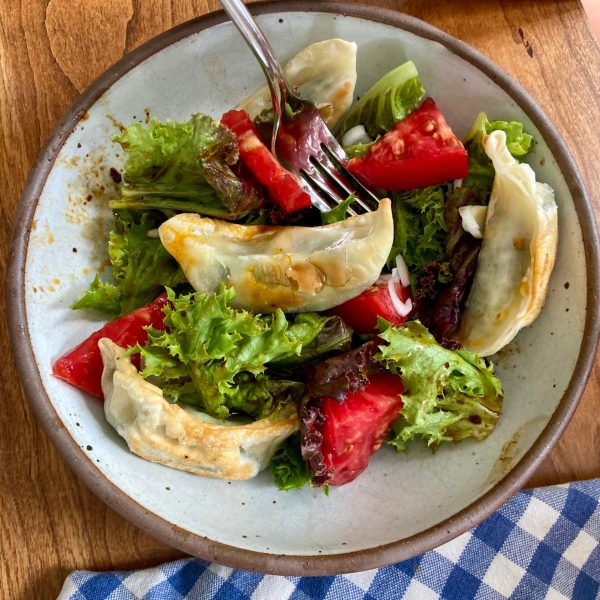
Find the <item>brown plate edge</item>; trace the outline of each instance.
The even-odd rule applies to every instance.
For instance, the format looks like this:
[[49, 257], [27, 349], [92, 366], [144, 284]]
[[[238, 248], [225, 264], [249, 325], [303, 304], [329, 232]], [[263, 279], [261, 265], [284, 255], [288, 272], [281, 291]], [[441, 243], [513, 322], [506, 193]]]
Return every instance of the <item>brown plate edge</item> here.
[[497, 65], [466, 44], [418, 19], [387, 9], [335, 2], [271, 1], [249, 7], [254, 14], [297, 11], [330, 13], [361, 18], [391, 25], [439, 43], [455, 54], [473, 64], [504, 89], [520, 105], [543, 135], [559, 166], [575, 203], [584, 240], [587, 275], [587, 311], [583, 342], [573, 376], [550, 422], [511, 472], [475, 502], [443, 522], [408, 538], [382, 546], [355, 552], [326, 556], [273, 555], [230, 546], [187, 532], [149, 511], [125, 494], [101, 473], [74, 441], [62, 423], [43, 387], [29, 338], [24, 293], [25, 262], [31, 224], [39, 196], [62, 145], [87, 109], [112, 85], [128, 71], [161, 49], [189, 35], [227, 20], [223, 13], [211, 13], [180, 25], [154, 38], [123, 58], [93, 83], [66, 112], [42, 150], [25, 186], [14, 220], [6, 292], [11, 341], [22, 385], [38, 419], [72, 469], [97, 496], [134, 524], [168, 544], [202, 558], [237, 568], [286, 575], [328, 575], [368, 569], [407, 559], [445, 543], [479, 523], [521, 488], [558, 439], [574, 412], [585, 387], [593, 366], [600, 328], [600, 293], [599, 240], [593, 212], [576, 164], [554, 126], [525, 90]]

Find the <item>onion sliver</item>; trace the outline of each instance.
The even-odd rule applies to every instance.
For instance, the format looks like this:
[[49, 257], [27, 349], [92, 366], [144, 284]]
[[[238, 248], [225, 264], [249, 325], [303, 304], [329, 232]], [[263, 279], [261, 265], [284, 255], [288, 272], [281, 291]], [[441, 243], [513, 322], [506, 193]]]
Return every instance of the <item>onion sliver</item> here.
[[487, 215], [487, 206], [473, 205], [469, 205], [458, 208], [461, 217], [463, 229], [477, 239], [482, 239]]
[[398, 254], [395, 259], [399, 279], [403, 287], [410, 287], [410, 281], [409, 272], [406, 264], [401, 254]]
[[367, 134], [364, 125], [357, 125], [349, 130], [345, 133], [342, 139], [342, 146], [346, 147], [358, 144], [366, 144], [372, 142], [371, 138]]
[[399, 297], [396, 289], [396, 281], [393, 275], [388, 282], [388, 291], [393, 305], [395, 309], [399, 316], [403, 317], [408, 315], [411, 311], [413, 307], [412, 301], [409, 297], [404, 303]]

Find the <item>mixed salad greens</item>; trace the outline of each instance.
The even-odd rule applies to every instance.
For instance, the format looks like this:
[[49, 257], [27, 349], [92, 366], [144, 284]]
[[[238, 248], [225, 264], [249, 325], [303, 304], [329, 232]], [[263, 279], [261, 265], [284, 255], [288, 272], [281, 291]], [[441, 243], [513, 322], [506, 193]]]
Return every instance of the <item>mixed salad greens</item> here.
[[[210, 422], [274, 422], [282, 411], [296, 405], [294, 432], [270, 450], [265, 460], [281, 490], [306, 485], [340, 485], [353, 480], [366, 467], [370, 457], [384, 442], [401, 451], [419, 437], [432, 447], [470, 437], [483, 440], [493, 429], [502, 411], [503, 390], [490, 362], [462, 344], [460, 329], [485, 237], [486, 212], [497, 185], [495, 163], [485, 145], [493, 132], [501, 132], [510, 157], [518, 166], [533, 148], [533, 138], [516, 122], [490, 121], [481, 113], [461, 144], [424, 88], [414, 64], [409, 61], [383, 76], [339, 121], [334, 131], [351, 158], [349, 169], [384, 198], [377, 213], [348, 218], [347, 203], [324, 214], [307, 205], [300, 189], [265, 147], [273, 114], [267, 109], [251, 118], [243, 111], [229, 111], [218, 124], [211, 116], [195, 114], [187, 122], [159, 121], [132, 124], [113, 139], [127, 155], [120, 195], [109, 200], [115, 223], [107, 244], [113, 278], [104, 282], [98, 275], [73, 308], [100, 311], [114, 320], [55, 363], [54, 374], [102, 398], [99, 339], [105, 337], [126, 348], [142, 379], [158, 387], [166, 401]], [[359, 267], [369, 274], [344, 302], [345, 281], [333, 283], [336, 275]], [[233, 264], [249, 256], [250, 266], [238, 277]], [[315, 311], [304, 297], [322, 297], [329, 299]], [[361, 264], [369, 251], [380, 263]], [[279, 303], [281, 281], [290, 286]], [[288, 268], [272, 261], [283, 254]], [[393, 222], [383, 217], [390, 210]]]

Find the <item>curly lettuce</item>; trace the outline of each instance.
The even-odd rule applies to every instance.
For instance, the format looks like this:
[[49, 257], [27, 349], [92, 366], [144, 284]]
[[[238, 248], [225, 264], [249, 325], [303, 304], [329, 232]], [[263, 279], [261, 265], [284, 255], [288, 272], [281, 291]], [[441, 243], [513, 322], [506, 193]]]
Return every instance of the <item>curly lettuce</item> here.
[[492, 162], [486, 154], [483, 145], [485, 137], [493, 131], [498, 130], [505, 131], [507, 138], [507, 147], [514, 158], [521, 161], [533, 150], [534, 140], [532, 136], [524, 131], [523, 124], [515, 121], [489, 121], [485, 113], [479, 113], [471, 129], [464, 140], [468, 153], [468, 177], [463, 180], [462, 186], [473, 189], [477, 196], [477, 201], [482, 204], [487, 204], [494, 180], [495, 173]]
[[149, 302], [166, 287], [174, 287], [185, 282], [185, 276], [177, 263], [164, 248], [158, 238], [149, 235], [159, 222], [151, 212], [133, 214], [123, 211], [115, 213], [115, 229], [109, 233], [108, 251], [114, 282], [102, 282], [97, 274], [89, 288], [73, 306], [74, 309], [91, 309], [113, 316], [122, 316]]
[[235, 296], [234, 289], [222, 287], [220, 293], [207, 295], [199, 292], [177, 296], [171, 289], [167, 292], [172, 306], [165, 309], [165, 331], [149, 329], [147, 345], [133, 350], [141, 353], [144, 367], [141, 374], [161, 387], [165, 396], [172, 401], [193, 404], [211, 416], [223, 419], [234, 413], [242, 413], [257, 419], [267, 417], [288, 401], [298, 399], [304, 388], [301, 381], [273, 379], [267, 371], [269, 363], [281, 363], [302, 356], [303, 347], [309, 348], [333, 317], [321, 316], [315, 313], [299, 314], [290, 322], [280, 309], [269, 315], [256, 315], [247, 311], [233, 309], [228, 305]]
[[285, 440], [282, 445], [278, 448], [269, 465], [271, 473], [279, 489], [285, 491], [300, 488], [310, 483], [313, 475], [312, 472], [302, 457], [300, 446], [300, 434], [297, 432]]
[[381, 344], [374, 358], [390, 371], [401, 376], [405, 387], [401, 416], [394, 424], [392, 437], [387, 441], [401, 451], [405, 449], [407, 442], [416, 438], [423, 438], [428, 445], [437, 445], [445, 441], [458, 441], [470, 437], [482, 440], [492, 431], [502, 411], [503, 393], [501, 383], [493, 372], [493, 367], [476, 354], [465, 350], [452, 351], [441, 346], [419, 321], [410, 321], [400, 327], [394, 327], [380, 319], [380, 326], [383, 330], [378, 336], [388, 344]]
[[421, 276], [425, 274], [427, 265], [434, 263], [445, 263], [446, 225], [444, 217], [446, 198], [448, 191], [448, 185], [440, 185], [410, 191], [394, 192], [392, 207], [394, 223], [394, 240], [388, 261], [388, 267], [395, 266], [395, 256], [401, 254], [408, 268], [414, 288]]
[[239, 152], [233, 133], [225, 127], [214, 123], [208, 115], [196, 114], [187, 122], [160, 121], [152, 120], [149, 124], [135, 123], [126, 128], [122, 134], [114, 137], [127, 155], [121, 196], [110, 201], [109, 206], [114, 209], [126, 208], [140, 210], [156, 209], [166, 211], [193, 212], [226, 219], [240, 219], [264, 204], [263, 194], [250, 180], [239, 176]]

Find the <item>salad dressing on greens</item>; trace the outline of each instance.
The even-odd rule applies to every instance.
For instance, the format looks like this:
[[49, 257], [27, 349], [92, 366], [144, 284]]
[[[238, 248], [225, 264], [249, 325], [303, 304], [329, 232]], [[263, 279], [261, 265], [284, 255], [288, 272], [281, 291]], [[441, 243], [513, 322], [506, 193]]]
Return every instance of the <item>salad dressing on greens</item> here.
[[[448, 441], [488, 437], [502, 412], [503, 389], [486, 356], [498, 350], [536, 317], [543, 304], [557, 246], [556, 209], [552, 193], [523, 161], [534, 144], [519, 122], [490, 121], [481, 113], [464, 142], [459, 141], [424, 87], [411, 61], [384, 75], [357, 103], [350, 107], [356, 76], [356, 44], [330, 39], [302, 50], [283, 68], [290, 83], [317, 106], [338, 138], [348, 140], [349, 169], [381, 197], [379, 211], [350, 218], [344, 213], [352, 199], [326, 214], [307, 206], [298, 185], [265, 145], [272, 117], [268, 92], [262, 88], [219, 121], [198, 113], [185, 122], [159, 121], [132, 124], [113, 138], [127, 156], [119, 195], [108, 202], [115, 221], [107, 243], [113, 279], [96, 278], [74, 307], [101, 311], [113, 320], [54, 364], [54, 375], [104, 399], [105, 415], [133, 451], [146, 459], [207, 476], [246, 480], [268, 466], [279, 488], [348, 484], [366, 468], [371, 455], [385, 444], [403, 452], [416, 438], [433, 447]], [[504, 189], [519, 190], [520, 198], [502, 196]], [[526, 233], [518, 226], [527, 214]]]

